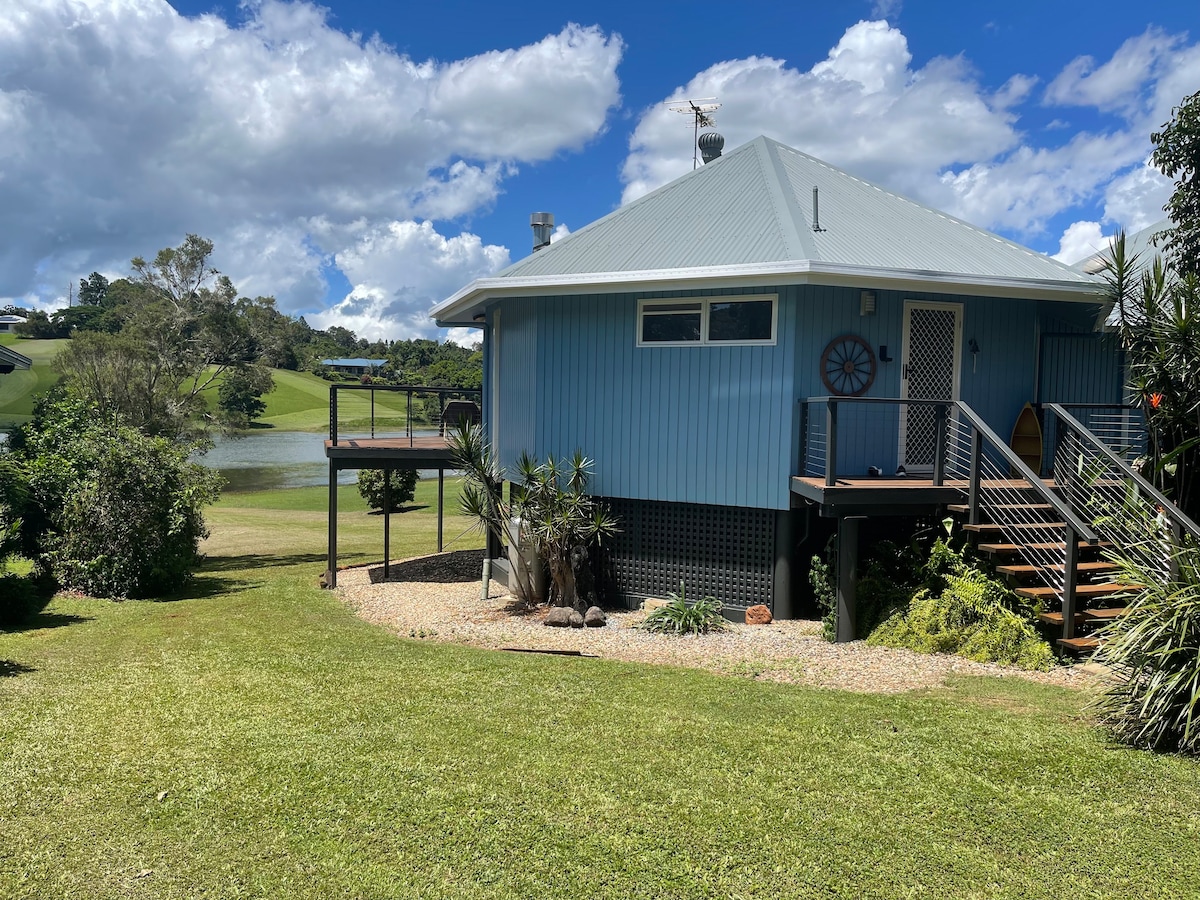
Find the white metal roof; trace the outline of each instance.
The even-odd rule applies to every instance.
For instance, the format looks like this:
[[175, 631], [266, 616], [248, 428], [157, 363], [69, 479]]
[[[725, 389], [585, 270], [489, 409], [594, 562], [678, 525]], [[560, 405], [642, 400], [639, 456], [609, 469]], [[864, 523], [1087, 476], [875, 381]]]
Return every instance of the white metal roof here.
[[[841, 284], [988, 295], [1094, 300], [1101, 282], [1033, 250], [881, 188], [780, 143], [761, 137], [625, 206], [490, 277], [472, 283], [435, 307], [431, 315], [443, 322], [467, 322], [488, 300], [503, 296], [646, 289], [659, 290], [762, 284], [803, 283]], [[814, 222], [813, 188], [817, 188], [819, 222]]]
[[[1126, 236], [1125, 250], [1127, 260], [1137, 254], [1137, 265], [1146, 266], [1151, 264], [1155, 256], [1163, 256], [1163, 247], [1153, 245], [1153, 238], [1158, 234], [1173, 227], [1172, 220], [1165, 218], [1147, 227]], [[1079, 271], [1093, 273], [1101, 271], [1103, 262], [1110, 252], [1112, 242], [1109, 238], [1102, 249], [1074, 263], [1071, 267]]]

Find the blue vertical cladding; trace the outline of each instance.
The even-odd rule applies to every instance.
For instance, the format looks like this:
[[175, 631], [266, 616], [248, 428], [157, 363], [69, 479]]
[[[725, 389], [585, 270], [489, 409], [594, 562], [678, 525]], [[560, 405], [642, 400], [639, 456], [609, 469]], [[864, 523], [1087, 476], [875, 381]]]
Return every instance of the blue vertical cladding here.
[[[522, 448], [541, 456], [569, 454], [578, 448], [596, 460], [593, 490], [599, 494], [631, 498], [781, 509], [790, 505], [789, 476], [799, 472], [800, 400], [829, 393], [820, 376], [821, 353], [833, 338], [850, 333], [862, 337], [878, 356], [883, 345], [892, 361], [878, 361], [876, 377], [865, 397], [899, 397], [904, 304], [907, 299], [962, 304], [963, 323], [959, 395], [1006, 438], [1023, 404], [1036, 399], [1040, 318], [1053, 303], [877, 289], [877, 314], [860, 316], [858, 288], [807, 285], [731, 292], [779, 294], [777, 342], [774, 346], [637, 347], [637, 299], [712, 295], [729, 292], [649, 293], [551, 297], [504, 301], [500, 334], [501, 385], [500, 448], [502, 462], [510, 467]], [[863, 476], [872, 464], [890, 473], [898, 463], [898, 406], [844, 403], [839, 416], [838, 471], [847, 476]], [[966, 347], [973, 337], [981, 348], [975, 358]]]
[[528, 436], [533, 434], [537, 420], [540, 388], [537, 368], [539, 323], [535, 302], [527, 299], [518, 299], [504, 303], [498, 326], [493, 328], [493, 353], [499, 353], [499, 374], [502, 391], [499, 410], [493, 410], [492, 433], [501, 464], [511, 470], [522, 451], [535, 449], [529, 445]]
[[[637, 347], [637, 296], [624, 294], [581, 297], [555, 297], [538, 300], [538, 419], [531, 446], [540, 455], [566, 455], [578, 448], [597, 461], [592, 487], [598, 495], [765, 508], [787, 508], [794, 453], [792, 431], [795, 412], [792, 378], [795, 329], [789, 304], [780, 304], [776, 346]], [[506, 389], [505, 403], [513, 402]]]

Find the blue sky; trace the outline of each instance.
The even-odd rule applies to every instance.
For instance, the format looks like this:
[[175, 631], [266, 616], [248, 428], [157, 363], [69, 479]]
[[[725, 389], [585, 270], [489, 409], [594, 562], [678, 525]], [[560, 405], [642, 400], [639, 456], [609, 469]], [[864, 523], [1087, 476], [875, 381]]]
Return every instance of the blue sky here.
[[198, 232], [216, 241], [218, 266], [247, 294], [274, 294], [283, 309], [322, 327], [341, 323], [369, 337], [437, 335], [424, 311], [455, 289], [528, 253], [530, 211], [551, 210], [563, 231], [573, 230], [692, 168], [691, 128], [664, 101], [685, 96], [718, 96], [717, 126], [729, 149], [763, 133], [882, 185], [1066, 260], [1082, 257], [1122, 225], [1134, 230], [1158, 219], [1170, 185], [1147, 165], [1149, 134], [1184, 96], [1200, 87], [1200, 51], [1191, 4], [901, 2], [553, 5], [333, 0], [320, 6], [289, 0], [225, 3], [153, 0], [6, 0], [0, 28], [0, 302], [61, 306], [68, 284], [96, 269], [113, 278], [128, 273], [128, 261]]

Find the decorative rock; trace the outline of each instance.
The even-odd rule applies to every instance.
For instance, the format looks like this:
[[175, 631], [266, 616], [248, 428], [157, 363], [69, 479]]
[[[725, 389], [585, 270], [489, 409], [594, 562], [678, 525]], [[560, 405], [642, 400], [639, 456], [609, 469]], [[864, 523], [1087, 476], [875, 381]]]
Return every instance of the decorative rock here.
[[544, 623], [546, 626], [557, 627], [566, 627], [571, 624], [571, 616], [576, 614], [573, 610], [568, 607], [554, 607], [549, 612]]
[[601, 627], [605, 625], [607, 621], [605, 613], [597, 605], [589, 607], [584, 616], [584, 624], [588, 627]]
[[745, 614], [745, 620], [746, 624], [755, 625], [763, 625], [770, 624], [774, 621], [768, 606], [759, 604], [748, 608]]
[[584, 628], [584, 616], [577, 611], [572, 610], [569, 615], [569, 625], [573, 628]]

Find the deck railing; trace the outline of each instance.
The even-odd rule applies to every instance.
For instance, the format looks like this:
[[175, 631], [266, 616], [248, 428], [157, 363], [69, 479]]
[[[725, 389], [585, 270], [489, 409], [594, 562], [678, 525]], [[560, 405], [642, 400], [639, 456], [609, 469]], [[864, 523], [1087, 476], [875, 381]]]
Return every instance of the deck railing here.
[[[838, 446], [841, 436], [840, 407], [852, 403], [883, 404], [899, 408], [910, 429], [917, 420], [908, 414], [911, 408], [932, 409], [931, 434], [922, 446], [933, 449], [929, 475], [934, 485], [952, 484], [961, 487], [966, 500], [968, 525], [981, 526], [985, 516], [1011, 544], [1021, 546], [1028, 562], [1037, 567], [1039, 576], [1062, 597], [1065, 637], [1073, 635], [1079, 544], [1099, 544], [1100, 536], [1017, 455], [971, 407], [961, 401], [876, 398], [817, 397], [803, 402], [801, 470], [807, 477], [822, 477], [827, 488], [836, 485], [838, 477]], [[878, 443], [881, 417], [874, 418], [872, 440]]]
[[[444, 436], [446, 426], [453, 426], [462, 415], [453, 415], [456, 410], [470, 420], [477, 421], [482, 394], [482, 390], [400, 385], [370, 384], [333, 384], [330, 389], [329, 439], [336, 447], [341, 427], [357, 432], [368, 432], [373, 439], [382, 431], [393, 437], [406, 437], [411, 445], [418, 430], [435, 430]], [[454, 401], [472, 405], [458, 406]]]
[[1078, 514], [1106, 539], [1163, 579], [1168, 578], [1175, 562], [1167, 544], [1154, 536], [1170, 534], [1177, 545], [1186, 533], [1191, 541], [1200, 541], [1200, 527], [1143, 477], [1131, 464], [1145, 447], [1145, 427], [1133, 442], [1129, 439], [1135, 430], [1125, 426], [1128, 417], [1103, 416], [1098, 420], [1101, 431], [1088, 427], [1062, 405], [1046, 404], [1047, 420], [1055, 425], [1054, 478], [1060, 492]]

